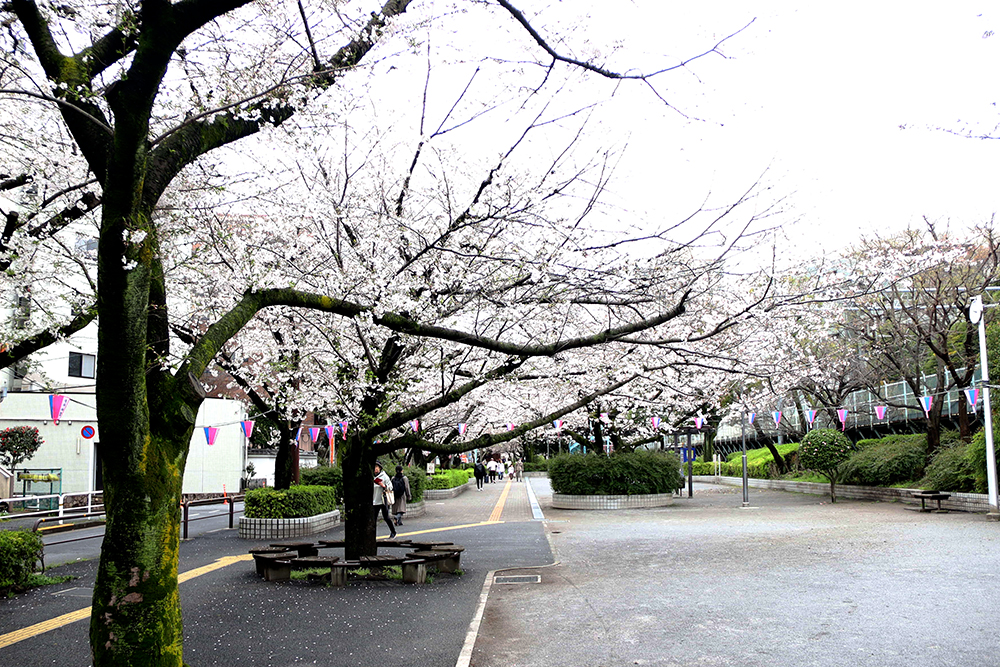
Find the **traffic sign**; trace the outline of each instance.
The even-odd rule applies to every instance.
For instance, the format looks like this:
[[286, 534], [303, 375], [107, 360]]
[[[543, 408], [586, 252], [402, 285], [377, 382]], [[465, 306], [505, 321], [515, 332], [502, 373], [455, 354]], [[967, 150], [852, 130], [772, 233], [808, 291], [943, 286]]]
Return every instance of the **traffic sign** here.
[[95, 437], [96, 432], [93, 426], [88, 425], [81, 428], [81, 436], [86, 439], [91, 439]]

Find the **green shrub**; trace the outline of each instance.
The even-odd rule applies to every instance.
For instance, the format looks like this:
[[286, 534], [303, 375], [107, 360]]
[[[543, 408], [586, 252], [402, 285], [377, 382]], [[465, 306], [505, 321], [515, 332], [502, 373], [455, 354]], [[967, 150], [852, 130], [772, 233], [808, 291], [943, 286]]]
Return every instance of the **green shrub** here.
[[[747, 472], [749, 478], [768, 479], [777, 478], [781, 474], [769, 449], [763, 447], [747, 451]], [[786, 443], [775, 446], [786, 462], [790, 471], [794, 472], [800, 469], [798, 451], [800, 443]], [[737, 452], [730, 455], [722, 465], [722, 476], [742, 477], [742, 452]]]
[[697, 461], [693, 463], [692, 474], [695, 475], [708, 475], [710, 476], [715, 474], [715, 467], [714, 463]]
[[833, 429], [815, 429], [805, 436], [798, 450], [800, 463], [803, 468], [826, 475], [830, 482], [830, 490], [831, 502], [836, 502], [835, 487], [840, 475], [840, 468], [858, 449], [844, 434]]
[[307, 517], [330, 512], [336, 509], [337, 498], [333, 487], [326, 486], [297, 485], [285, 490], [277, 490], [271, 487], [248, 490], [245, 496], [245, 516], [249, 518], [273, 518], [278, 519]]
[[968, 456], [968, 449], [972, 446], [965, 443], [958, 443], [950, 446], [940, 448], [927, 466], [923, 477], [918, 484], [920, 489], [956, 492], [974, 492], [976, 484], [975, 472]]
[[917, 434], [913, 435], [895, 435], [882, 438], [851, 455], [841, 468], [840, 482], [869, 486], [882, 486], [887, 487], [897, 483], [920, 479], [923, 475], [926, 462], [926, 435]]
[[448, 489], [461, 486], [467, 483], [473, 471], [470, 469], [449, 469], [447, 470], [439, 470], [427, 480], [427, 489]]
[[[987, 493], [988, 489], [987, 476], [987, 469], [986, 446], [985, 430], [981, 430], [973, 436], [972, 442], [966, 447], [966, 460], [972, 472], [974, 480], [974, 492], [979, 493]], [[995, 427], [993, 437], [995, 450], [1000, 441], [1000, 420], [994, 418]], [[995, 460], [1000, 459], [998, 456]]]
[[335, 466], [317, 466], [319, 467], [305, 468], [300, 470], [300, 484], [308, 486], [328, 486], [334, 489], [335, 496], [338, 500], [343, 498], [343, 477], [342, 468]]
[[585, 455], [573, 454], [564, 454], [551, 459], [549, 463], [549, 474], [554, 492], [573, 495], [629, 495], [670, 493], [681, 486], [678, 460], [675, 455], [658, 451], [639, 450], [631, 453], [616, 453], [609, 456], [594, 453]]
[[536, 460], [524, 463], [524, 472], [548, 472], [549, 460], [540, 458]]
[[0, 532], [0, 591], [7, 591], [28, 585], [30, 577], [34, 570], [36, 561], [40, 559], [44, 548], [40, 533], [21, 530], [6, 530]]

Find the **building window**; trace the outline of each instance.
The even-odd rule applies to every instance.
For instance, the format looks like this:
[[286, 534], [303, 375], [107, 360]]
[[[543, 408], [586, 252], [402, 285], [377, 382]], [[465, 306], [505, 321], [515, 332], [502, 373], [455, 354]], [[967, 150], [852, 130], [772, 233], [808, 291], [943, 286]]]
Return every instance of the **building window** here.
[[69, 352], [69, 376], [73, 377], [90, 378], [95, 378], [95, 365], [96, 359], [95, 355], [84, 354], [76, 352]]

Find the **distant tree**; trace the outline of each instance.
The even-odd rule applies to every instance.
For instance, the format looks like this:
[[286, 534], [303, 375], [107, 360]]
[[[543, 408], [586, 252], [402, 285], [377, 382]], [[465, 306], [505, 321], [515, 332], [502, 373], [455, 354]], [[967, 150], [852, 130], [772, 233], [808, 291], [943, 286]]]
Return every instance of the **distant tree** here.
[[807, 434], [803, 439], [799, 449], [799, 457], [800, 463], [804, 468], [818, 472], [828, 477], [830, 484], [830, 492], [831, 502], [836, 502], [835, 486], [840, 476], [841, 465], [859, 448], [842, 433], [833, 429], [816, 429]]
[[40, 436], [37, 427], [10, 427], [0, 431], [0, 461], [5, 466], [11, 469], [32, 457], [44, 442]]

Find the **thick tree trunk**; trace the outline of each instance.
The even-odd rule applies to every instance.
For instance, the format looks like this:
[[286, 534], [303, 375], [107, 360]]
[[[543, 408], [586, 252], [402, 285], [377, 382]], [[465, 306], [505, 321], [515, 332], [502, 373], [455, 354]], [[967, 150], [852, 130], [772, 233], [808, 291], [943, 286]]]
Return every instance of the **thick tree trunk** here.
[[195, 379], [183, 378], [179, 383], [159, 369], [147, 340], [149, 303], [155, 260], [141, 261], [129, 269], [122, 266], [121, 229], [142, 229], [146, 218], [131, 208], [129, 196], [112, 190], [107, 195], [100, 243], [98, 356], [96, 386], [97, 414], [101, 429], [101, 449], [107, 522], [92, 604], [90, 635], [94, 667], [129, 665], [181, 667], [183, 637], [177, 577], [182, 480], [198, 404], [205, 394]]
[[375, 458], [368, 443], [365, 443], [360, 435], [350, 435], [343, 449], [342, 464], [344, 492], [345, 518], [345, 558], [350, 559], [376, 554], [376, 524], [372, 507], [374, 468]]
[[788, 466], [786, 462], [779, 452], [776, 446], [772, 443], [768, 441], [765, 445], [771, 454], [779, 470], [780, 475], [788, 472]]

